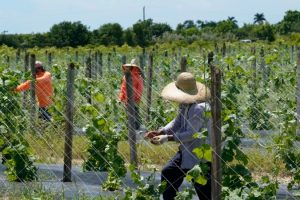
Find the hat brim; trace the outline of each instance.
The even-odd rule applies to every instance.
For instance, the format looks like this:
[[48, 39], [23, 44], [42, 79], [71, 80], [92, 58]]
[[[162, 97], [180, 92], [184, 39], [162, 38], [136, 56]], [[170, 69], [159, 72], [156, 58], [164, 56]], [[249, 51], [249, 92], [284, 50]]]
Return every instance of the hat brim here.
[[139, 67], [135, 64], [123, 64], [122, 67], [126, 67], [130, 66], [135, 67]]
[[126, 67], [131, 67], [138, 68], [141, 72], [141, 69], [138, 65], [134, 64], [123, 64], [122, 67], [123, 70], [125, 66]]
[[209, 88], [208, 88], [203, 84], [199, 82], [196, 82], [197, 87], [197, 91], [195, 95], [193, 95], [186, 93], [181, 90], [176, 86], [175, 82], [171, 82], [173, 83], [168, 84], [163, 90], [161, 94], [162, 98], [172, 101], [185, 104], [205, 102], [210, 99], [211, 96]]

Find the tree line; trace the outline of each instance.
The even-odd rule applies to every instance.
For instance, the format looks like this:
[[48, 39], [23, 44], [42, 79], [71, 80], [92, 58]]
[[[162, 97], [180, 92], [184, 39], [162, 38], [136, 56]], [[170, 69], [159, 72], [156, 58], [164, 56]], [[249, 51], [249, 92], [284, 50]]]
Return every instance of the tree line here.
[[116, 45], [120, 46], [124, 44], [131, 46], [137, 46], [146, 47], [158, 43], [164, 43], [178, 41], [187, 43], [191, 43], [197, 40], [214, 41], [224, 40], [229, 41], [235, 41], [243, 39], [248, 39], [253, 41], [258, 40], [266, 40], [272, 42], [278, 37], [285, 36], [292, 34], [297, 34], [297, 42], [300, 42], [300, 11], [294, 10], [288, 10], [285, 14], [282, 20], [276, 24], [272, 24], [268, 23], [263, 13], [256, 13], [253, 19], [253, 23], [249, 23], [239, 27], [235, 17], [229, 17], [225, 20], [217, 21], [187, 20], [177, 25], [176, 29], [172, 29], [167, 23], [155, 23], [152, 19], [140, 20], [127, 29], [123, 29], [121, 25], [117, 23], [109, 23], [101, 25], [98, 29], [91, 30], [79, 21], [75, 22], [64, 21], [51, 27], [49, 32], [43, 33], [21, 34], [6, 34], [4, 30], [0, 36], [0, 45], [5, 45], [17, 48], [44, 47], [49, 46], [63, 47], [67, 46], [74, 47], [88, 45]]

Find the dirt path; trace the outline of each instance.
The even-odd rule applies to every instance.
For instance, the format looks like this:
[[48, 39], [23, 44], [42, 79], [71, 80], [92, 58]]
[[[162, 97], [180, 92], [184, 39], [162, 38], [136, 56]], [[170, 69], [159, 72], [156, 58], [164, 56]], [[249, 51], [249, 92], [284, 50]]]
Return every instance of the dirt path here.
[[[35, 184], [40, 184], [47, 190], [54, 192], [59, 192], [64, 191], [65, 199], [78, 199], [84, 195], [92, 197], [99, 196], [114, 196], [117, 194], [112, 192], [108, 192], [101, 190], [100, 186], [105, 180], [108, 175], [104, 172], [84, 172], [78, 167], [74, 167], [72, 170], [72, 174], [73, 182], [69, 183], [65, 183], [61, 182], [63, 175], [63, 165], [53, 164], [38, 164], [39, 172], [38, 170], [40, 180]], [[6, 180], [6, 176], [4, 173], [5, 167], [2, 165], [0, 165], [0, 184], [4, 186], [1, 187], [5, 187], [13, 189], [15, 187], [25, 187], [30, 185], [29, 183], [25, 184], [21, 183], [10, 183]], [[293, 191], [287, 191], [286, 185], [281, 185], [277, 196], [279, 200], [280, 199], [300, 199], [292, 196]], [[133, 187], [134, 185], [130, 178], [128, 173], [123, 182], [128, 187]], [[156, 177], [158, 184], [160, 180], [160, 174], [157, 172]], [[145, 178], [151, 174], [147, 172], [143, 172], [142, 174]], [[184, 182], [183, 187], [190, 186], [188, 182]], [[198, 199], [195, 196], [194, 199]], [[118, 193], [122, 193], [121, 191]]]

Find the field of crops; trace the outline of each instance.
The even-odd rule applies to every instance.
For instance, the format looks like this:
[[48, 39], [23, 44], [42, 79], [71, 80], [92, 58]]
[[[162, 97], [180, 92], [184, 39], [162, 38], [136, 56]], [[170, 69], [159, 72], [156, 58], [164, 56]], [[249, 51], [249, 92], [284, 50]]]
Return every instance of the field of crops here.
[[[300, 111], [300, 50], [293, 46], [279, 44], [251, 43], [226, 43], [181, 47], [155, 46], [146, 49], [127, 47], [86, 47], [57, 49], [53, 48], [18, 50], [4, 46], [0, 47], [0, 148], [2, 156], [8, 159], [4, 163], [7, 180], [21, 182], [26, 185], [29, 181], [39, 183], [45, 178], [39, 174], [36, 166], [40, 164], [62, 164], [64, 160], [64, 144], [66, 128], [67, 80], [68, 67], [70, 63], [75, 63], [74, 118], [72, 124], [74, 128], [72, 165], [79, 167], [85, 172], [94, 171], [107, 173], [107, 177], [99, 186], [102, 190], [115, 191], [118, 198], [131, 199], [159, 199], [161, 188], [152, 176], [142, 180], [140, 172], [158, 172], [177, 151], [177, 144], [170, 142], [161, 146], [155, 146], [141, 138], [137, 139], [138, 171], [130, 163], [130, 148], [128, 144], [128, 126], [125, 106], [117, 101], [123, 74], [121, 69], [122, 63], [129, 62], [133, 57], [137, 60], [143, 70], [145, 87], [140, 106], [142, 125], [148, 130], [153, 130], [163, 126], [174, 118], [177, 112], [177, 104], [162, 100], [160, 93], [164, 86], [175, 79], [179, 72], [185, 70], [193, 73], [197, 80], [211, 86], [211, 71], [207, 59], [209, 52], [214, 52], [213, 65], [221, 69], [222, 75], [221, 97], [222, 109], [222, 153], [220, 157], [222, 164], [222, 199], [275, 199], [280, 185], [287, 185], [293, 195], [298, 196], [294, 190], [300, 187], [300, 162], [298, 122]], [[54, 104], [49, 108], [53, 118], [53, 122], [46, 122], [39, 119], [30, 97], [30, 93], [17, 93], [12, 91], [17, 85], [31, 77], [30, 64], [33, 53], [36, 60], [42, 61], [46, 65], [46, 70], [51, 72], [54, 86]], [[189, 199], [193, 194], [193, 188], [187, 186], [179, 195], [178, 199]], [[122, 179], [129, 171], [134, 187]], [[63, 176], [54, 176], [55, 181], [61, 180]], [[195, 179], [200, 175], [194, 174]], [[149, 87], [151, 92], [149, 97]]]

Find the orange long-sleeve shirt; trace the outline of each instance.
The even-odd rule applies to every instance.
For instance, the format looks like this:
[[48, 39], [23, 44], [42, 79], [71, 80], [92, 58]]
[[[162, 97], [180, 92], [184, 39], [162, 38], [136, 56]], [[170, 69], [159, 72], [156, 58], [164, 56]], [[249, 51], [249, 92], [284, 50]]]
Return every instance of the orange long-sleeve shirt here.
[[[51, 105], [52, 101], [53, 90], [52, 83], [51, 73], [47, 72], [41, 72], [36, 75], [35, 90], [37, 98], [39, 103], [39, 107], [46, 107], [50, 105]], [[16, 89], [17, 92], [25, 91], [30, 89], [30, 80], [27, 80], [27, 81], [19, 85]]]
[[[141, 99], [144, 85], [143, 84], [143, 80], [140, 74], [140, 72], [138, 68], [133, 68], [131, 72], [132, 77], [133, 93], [135, 103], [139, 103]], [[119, 94], [119, 99], [123, 102], [127, 103], [127, 97], [126, 86], [126, 82], [125, 75], [122, 80], [121, 89], [120, 96]]]

